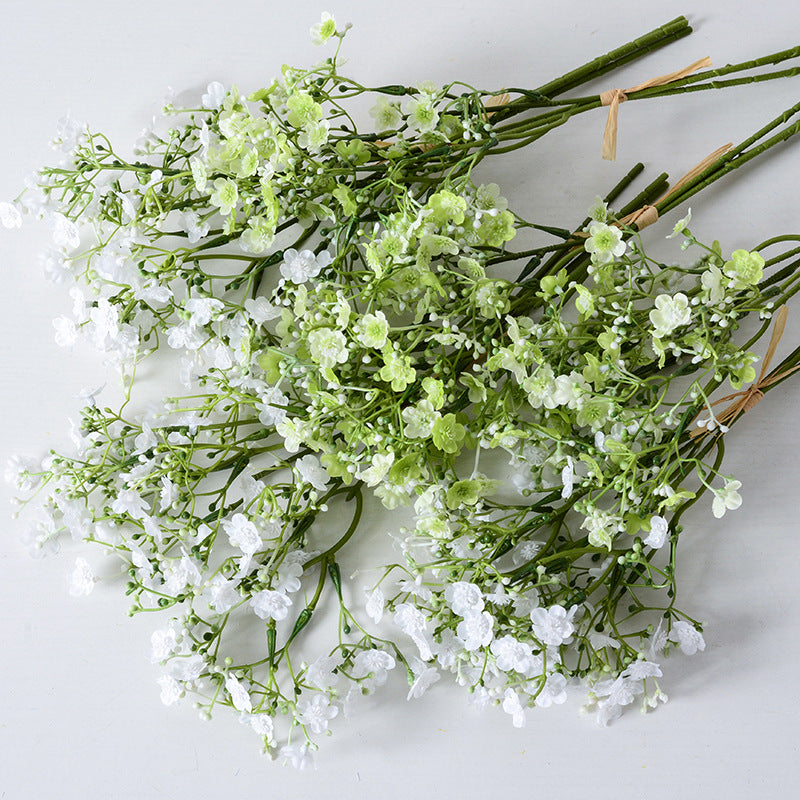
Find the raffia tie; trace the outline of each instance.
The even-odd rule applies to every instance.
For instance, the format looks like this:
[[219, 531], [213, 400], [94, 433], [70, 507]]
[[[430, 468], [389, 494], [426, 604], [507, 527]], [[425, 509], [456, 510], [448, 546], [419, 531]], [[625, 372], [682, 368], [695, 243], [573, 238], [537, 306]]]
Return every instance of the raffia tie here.
[[[665, 193], [655, 203], [663, 201], [718, 160], [731, 149], [733, 143], [727, 143], [704, 158], [683, 176]], [[654, 223], [660, 218], [656, 205], [645, 205], [635, 211], [623, 217], [613, 224], [620, 225], [631, 225], [636, 224], [639, 231]], [[585, 231], [577, 231], [573, 233], [573, 237], [588, 238], [589, 234]]]
[[487, 121], [496, 113], [508, 104], [510, 100], [510, 93], [503, 91], [502, 93], [491, 97], [484, 103], [484, 113]]
[[600, 94], [601, 104], [610, 107], [604, 134], [602, 153], [602, 157], [607, 160], [616, 160], [616, 145], [618, 121], [618, 108], [621, 103], [628, 99], [626, 95], [652, 87], [664, 85], [683, 78], [703, 67], [712, 67], [711, 57], [705, 57], [683, 69], [675, 72], [659, 76], [627, 89], [611, 89]]
[[[685, 174], [665, 193], [655, 202], [657, 203], [666, 199], [708, 168], [732, 148], [733, 143], [727, 143], [708, 155]], [[659, 217], [656, 205], [644, 205], [639, 209], [627, 215], [620, 220], [620, 224], [629, 225], [636, 224], [639, 231], [656, 222]]]
[[[765, 355], [759, 379], [747, 389], [736, 392], [711, 403], [710, 407], [729, 401], [734, 401], [715, 417], [720, 426], [733, 422], [740, 414], [749, 411], [757, 405], [764, 396], [764, 389], [782, 379], [800, 368], [800, 364], [776, 374], [767, 375], [768, 369], [784, 331], [788, 311], [786, 306], [782, 306], [777, 313], [775, 323], [767, 351]], [[694, 428], [690, 435], [694, 438], [704, 435], [710, 431], [704, 427]]]

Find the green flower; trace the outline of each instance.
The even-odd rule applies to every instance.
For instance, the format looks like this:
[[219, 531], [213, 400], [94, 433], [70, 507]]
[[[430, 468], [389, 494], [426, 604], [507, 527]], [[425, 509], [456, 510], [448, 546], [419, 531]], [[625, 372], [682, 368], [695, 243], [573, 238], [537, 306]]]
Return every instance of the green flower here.
[[514, 225], [514, 217], [512, 213], [506, 210], [495, 215], [485, 214], [481, 217], [481, 222], [477, 230], [477, 234], [481, 241], [487, 245], [493, 247], [500, 248], [507, 242], [514, 238], [516, 231]]
[[428, 200], [426, 206], [429, 211], [428, 219], [432, 221], [441, 227], [451, 223], [459, 226], [464, 221], [467, 204], [465, 199], [447, 190], [433, 194]]
[[238, 189], [237, 184], [232, 180], [223, 178], [219, 178], [214, 181], [214, 190], [211, 195], [210, 200], [211, 204], [218, 207], [223, 216], [229, 216], [238, 200]]
[[357, 341], [365, 347], [379, 350], [383, 348], [387, 340], [389, 328], [386, 318], [383, 312], [377, 310], [376, 314], [366, 314], [359, 320], [355, 327]]
[[465, 427], [456, 420], [456, 416], [452, 413], [449, 413], [444, 416], [436, 420], [433, 427], [432, 436], [434, 444], [438, 449], [446, 453], [455, 454], [459, 452], [466, 433]]
[[313, 44], [318, 46], [323, 44], [329, 39], [336, 34], [336, 21], [328, 12], [322, 12], [321, 16], [321, 20], [310, 28], [310, 35]]
[[389, 471], [389, 480], [393, 483], [399, 485], [405, 485], [411, 481], [419, 479], [423, 473], [423, 468], [416, 454], [410, 454], [405, 456], [394, 464]]
[[590, 253], [592, 262], [596, 264], [606, 264], [622, 256], [625, 252], [627, 245], [622, 239], [623, 232], [620, 228], [607, 225], [603, 222], [595, 222], [590, 223], [588, 231], [589, 235], [584, 246], [586, 251]]
[[322, 119], [323, 115], [323, 111], [321, 105], [317, 103], [308, 92], [298, 91], [291, 95], [287, 100], [286, 104], [290, 111], [287, 118], [289, 124], [296, 128], [300, 128], [316, 123]]
[[422, 386], [433, 408], [439, 410], [442, 406], [444, 402], [444, 384], [439, 380], [432, 377], [425, 377], [422, 382]]
[[448, 508], [452, 510], [458, 509], [462, 506], [475, 506], [481, 496], [482, 484], [479, 480], [471, 479], [458, 481], [452, 484], [446, 493], [445, 502]]
[[396, 392], [402, 392], [410, 384], [415, 380], [416, 372], [414, 368], [410, 366], [410, 358], [393, 350], [384, 351], [384, 364], [379, 373], [381, 379], [386, 382], [391, 384], [392, 389]]
[[344, 162], [355, 166], [359, 166], [367, 162], [371, 154], [361, 139], [353, 139], [349, 141], [339, 141], [336, 146], [336, 151], [339, 156]]
[[729, 277], [733, 277], [736, 281], [736, 288], [740, 289], [755, 285], [762, 279], [765, 262], [758, 252], [740, 249], [733, 252], [730, 261], [725, 262], [724, 271]]

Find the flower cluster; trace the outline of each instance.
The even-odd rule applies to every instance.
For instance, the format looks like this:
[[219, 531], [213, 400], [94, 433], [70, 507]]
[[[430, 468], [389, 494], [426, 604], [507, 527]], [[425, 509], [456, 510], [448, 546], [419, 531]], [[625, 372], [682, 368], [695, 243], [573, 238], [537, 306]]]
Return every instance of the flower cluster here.
[[[152, 637], [152, 660], [161, 666], [161, 699], [168, 705], [193, 692], [203, 715], [228, 705], [262, 738], [266, 750], [301, 768], [338, 715], [402, 669], [415, 699], [449, 671], [479, 705], [498, 704], [520, 728], [529, 708], [563, 703], [569, 682], [585, 684], [602, 723], [638, 699], [647, 708], [663, 699], [659, 657], [677, 647], [688, 655], [704, 648], [701, 625], [674, 606], [675, 560], [682, 512], [710, 489], [715, 517], [740, 506], [739, 482], [721, 473], [714, 438], [690, 436], [699, 414], [705, 431], [719, 433], [709, 397], [726, 380], [736, 389], [754, 379], [753, 354], [733, 342], [741, 318], [753, 313], [765, 319], [800, 286], [791, 269], [763, 278], [768, 262], [755, 250], [723, 251], [695, 240], [685, 220], [674, 228], [698, 254], [689, 266], [661, 264], [646, 254], [640, 233], [600, 197], [577, 232], [558, 229], [559, 244], [513, 252], [509, 245], [521, 229], [550, 230], [515, 215], [496, 184], [475, 181], [472, 168], [506, 135], [485, 92], [431, 86], [366, 88], [338, 74], [335, 56], [312, 70], [285, 68], [280, 79], [249, 95], [211, 83], [196, 109], [167, 109], [182, 122], [143, 134], [134, 159], [118, 154], [107, 139], [68, 118], [56, 137], [65, 161], [41, 171], [17, 203], [0, 205], [2, 224], [18, 228], [24, 213], [42, 218], [50, 226], [54, 246], [42, 259], [48, 276], [69, 286], [73, 314], [54, 321], [56, 341], [67, 348], [83, 337], [109, 356], [125, 376], [127, 403], [117, 411], [88, 402], [72, 432], [76, 451], [9, 465], [8, 476], [22, 493], [45, 495], [28, 541], [36, 555], [53, 551], [64, 534], [118, 554], [134, 612], [162, 610], [164, 619]], [[385, 563], [363, 565], [375, 576], [363, 596], [344, 582], [337, 559], [359, 540], [364, 503], [373, 498], [387, 510], [408, 507], [409, 528], [386, 522], [401, 551]], [[157, 351], [175, 381], [173, 397], [134, 413], [137, 364]], [[303, 630], [325, 617], [325, 603], [334, 603], [337, 618], [320, 650], [307, 653]], [[373, 131], [359, 134], [344, 101], [371, 92]], [[77, 558], [71, 592], [88, 595], [96, 583], [89, 561]], [[325, 14], [311, 32], [317, 44], [344, 36]]]

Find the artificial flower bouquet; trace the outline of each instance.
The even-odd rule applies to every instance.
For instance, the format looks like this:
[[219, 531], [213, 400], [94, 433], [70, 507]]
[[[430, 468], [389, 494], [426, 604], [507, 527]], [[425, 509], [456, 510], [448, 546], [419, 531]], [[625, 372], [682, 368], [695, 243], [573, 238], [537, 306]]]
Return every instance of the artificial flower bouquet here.
[[[119, 408], [104, 407], [90, 395], [72, 432], [74, 451], [12, 462], [8, 476], [38, 512], [27, 539], [34, 554], [50, 554], [67, 537], [116, 555], [131, 614], [153, 611], [152, 659], [162, 667], [161, 698], [169, 706], [189, 694], [204, 717], [223, 706], [233, 709], [260, 736], [266, 752], [303, 767], [336, 717], [400, 672], [415, 699], [448, 672], [480, 705], [497, 704], [521, 727], [531, 709], [564, 702], [569, 684], [581, 684], [603, 724], [635, 702], [649, 708], [664, 700], [659, 661], [675, 649], [692, 654], [705, 647], [701, 625], [676, 604], [676, 565], [683, 513], [698, 501], [718, 517], [739, 506], [741, 483], [723, 470], [724, 441], [730, 427], [800, 365], [800, 349], [771, 365], [788, 301], [800, 286], [800, 235], [775, 236], [740, 250], [695, 238], [689, 212], [670, 229], [676, 263], [665, 264], [648, 255], [642, 231], [707, 186], [798, 131], [798, 104], [741, 143], [720, 148], [672, 187], [661, 174], [628, 200], [621, 199], [642, 171], [640, 163], [586, 211], [556, 227], [521, 218], [489, 176], [492, 159], [535, 142], [586, 111], [610, 108], [602, 155], [614, 158], [620, 102], [791, 75], [799, 48], [714, 70], [706, 60], [632, 88], [578, 97], [582, 85], [690, 32], [682, 17], [539, 88], [480, 90], [464, 84], [368, 87], [340, 73], [339, 52], [346, 32], [325, 14], [311, 35], [333, 53], [312, 69], [284, 67], [275, 82], [247, 94], [212, 82], [194, 107], [167, 106], [168, 127], [146, 130], [130, 155], [71, 117], [61, 121], [56, 141], [61, 163], [41, 169], [17, 201], [0, 205], [3, 224], [13, 229], [26, 215], [46, 221], [54, 241], [43, 262], [50, 278], [68, 287], [72, 311], [53, 322], [59, 345], [87, 339], [120, 371], [126, 396]], [[76, 558], [72, 593], [88, 595], [97, 581], [87, 558]], [[377, 537], [392, 544], [377, 563], [358, 558]], [[769, 331], [773, 339], [756, 378], [756, 343]], [[737, 329], [750, 316], [759, 321], [755, 335], [742, 342]], [[362, 518], [377, 503], [385, 509], [378, 530]], [[365, 97], [371, 105], [367, 127], [354, 109]], [[359, 574], [339, 566], [346, 555]]]

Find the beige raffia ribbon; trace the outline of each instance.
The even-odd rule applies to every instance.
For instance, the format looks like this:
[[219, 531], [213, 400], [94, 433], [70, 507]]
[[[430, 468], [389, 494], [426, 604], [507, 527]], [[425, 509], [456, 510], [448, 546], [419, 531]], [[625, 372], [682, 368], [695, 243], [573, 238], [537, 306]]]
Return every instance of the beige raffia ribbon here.
[[[727, 143], [708, 155], [685, 174], [665, 193], [655, 202], [657, 203], [666, 199], [687, 183], [699, 175], [731, 149], [733, 144]], [[659, 217], [658, 211], [655, 205], [646, 205], [620, 219], [619, 223], [625, 225], [636, 224], [639, 231], [656, 222]]]
[[490, 97], [484, 104], [484, 112], [487, 122], [491, 117], [491, 116], [509, 103], [510, 99], [510, 93], [503, 91], [502, 93]]
[[710, 57], [706, 57], [695, 62], [684, 69], [657, 77], [627, 89], [611, 89], [600, 94], [601, 104], [610, 107], [604, 134], [602, 153], [602, 157], [607, 160], [616, 160], [616, 145], [618, 121], [618, 109], [620, 104], [629, 98], [626, 95], [652, 87], [664, 85], [683, 78], [703, 67], [711, 67], [712, 65]]
[[[655, 202], [658, 203], [667, 198], [718, 160], [733, 147], [733, 143], [727, 143], [714, 151], [698, 163], [683, 176], [666, 192]], [[616, 221], [615, 226], [636, 224], [639, 231], [656, 222], [659, 218], [657, 206], [647, 204]], [[573, 237], [588, 238], [589, 234], [585, 231], [577, 231], [573, 233]]]
[[[800, 368], [800, 364], [776, 374], [767, 376], [768, 369], [784, 331], [788, 311], [786, 306], [782, 306], [777, 313], [774, 326], [768, 348], [764, 358], [759, 380], [746, 389], [736, 392], [711, 403], [710, 407], [733, 400], [731, 404], [715, 417], [720, 426], [733, 422], [739, 414], [747, 412], [756, 406], [764, 396], [763, 389], [779, 381]], [[695, 438], [710, 432], [706, 427], [698, 427], [691, 432], [690, 437]]]

